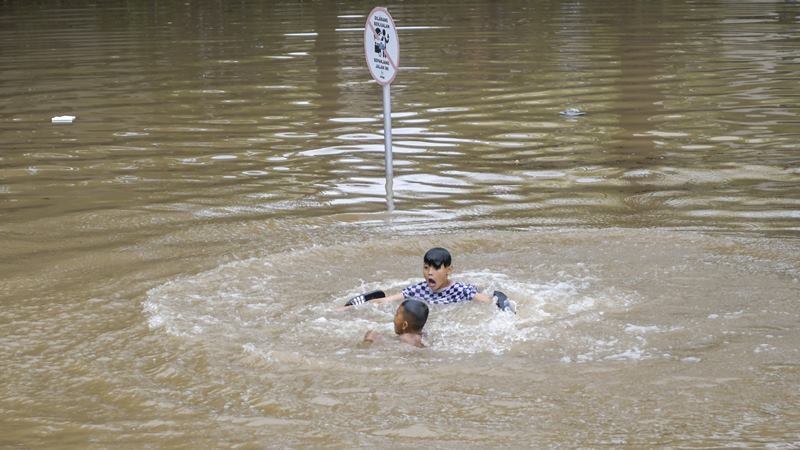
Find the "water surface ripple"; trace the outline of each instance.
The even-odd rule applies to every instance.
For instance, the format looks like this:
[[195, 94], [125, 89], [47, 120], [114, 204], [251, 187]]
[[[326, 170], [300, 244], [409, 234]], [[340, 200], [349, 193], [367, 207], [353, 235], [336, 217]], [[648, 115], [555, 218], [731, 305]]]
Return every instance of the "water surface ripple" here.
[[[78, 2], [0, 0], [0, 361], [0, 447], [104, 448], [109, 447], [577, 447], [711, 447], [796, 448], [800, 445], [798, 328], [800, 199], [800, 6], [794, 1], [651, 2], [512, 1], [406, 2], [388, 6], [399, 28], [402, 68], [391, 87], [394, 154], [393, 210], [386, 205], [381, 92], [364, 65], [363, 24], [372, 5], [364, 2]], [[393, 345], [367, 349], [358, 342], [369, 327], [391, 335], [392, 307], [367, 306], [344, 315], [333, 310], [349, 296], [378, 287], [393, 291], [419, 279], [420, 254], [439, 244], [453, 250], [457, 277], [488, 290], [505, 289], [521, 306], [514, 318], [474, 304], [433, 309], [428, 331], [429, 350], [418, 351]], [[78, 117], [71, 125], [50, 123], [58, 114]], [[570, 107], [586, 112], [574, 118], [559, 114]]]

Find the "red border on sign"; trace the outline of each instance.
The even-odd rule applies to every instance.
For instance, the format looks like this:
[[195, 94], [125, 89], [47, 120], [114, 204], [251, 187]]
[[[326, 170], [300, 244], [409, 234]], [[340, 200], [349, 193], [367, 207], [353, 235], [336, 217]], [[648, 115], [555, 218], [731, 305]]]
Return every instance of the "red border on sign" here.
[[[371, 63], [365, 47], [365, 61], [372, 77], [376, 82], [382, 85], [392, 84], [399, 71], [399, 38], [398, 41], [398, 52], [397, 61], [393, 61], [387, 51], [387, 58], [394, 69], [394, 72], [391, 78], [387, 80], [380, 80], [373, 72]], [[387, 8], [383, 7], [375, 7], [370, 12], [367, 17], [365, 24], [365, 30], [370, 29], [374, 33], [374, 29], [371, 23], [371, 19], [374, 13], [381, 11], [385, 13], [389, 20], [391, 28], [396, 32], [397, 29], [393, 19]]]

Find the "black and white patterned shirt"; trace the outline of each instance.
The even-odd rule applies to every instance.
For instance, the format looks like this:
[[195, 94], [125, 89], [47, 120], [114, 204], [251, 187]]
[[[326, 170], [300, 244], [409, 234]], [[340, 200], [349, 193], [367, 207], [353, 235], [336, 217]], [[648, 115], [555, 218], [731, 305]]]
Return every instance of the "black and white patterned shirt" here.
[[404, 298], [418, 298], [423, 300], [430, 304], [447, 304], [468, 301], [472, 300], [477, 293], [477, 289], [474, 285], [458, 282], [454, 282], [449, 286], [438, 291], [432, 291], [426, 281], [408, 286], [402, 292]]

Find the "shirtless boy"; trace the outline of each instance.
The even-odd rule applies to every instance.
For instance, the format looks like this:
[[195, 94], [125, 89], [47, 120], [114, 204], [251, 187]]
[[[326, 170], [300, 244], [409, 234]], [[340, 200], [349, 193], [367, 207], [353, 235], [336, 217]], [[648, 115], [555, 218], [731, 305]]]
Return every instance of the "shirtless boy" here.
[[[428, 318], [429, 309], [426, 303], [420, 300], [414, 299], [407, 299], [400, 304], [396, 312], [394, 320], [394, 329], [400, 341], [418, 347], [425, 347], [422, 338], [422, 330]], [[365, 335], [363, 341], [368, 344], [381, 341], [383, 336], [373, 330], [369, 330]]]

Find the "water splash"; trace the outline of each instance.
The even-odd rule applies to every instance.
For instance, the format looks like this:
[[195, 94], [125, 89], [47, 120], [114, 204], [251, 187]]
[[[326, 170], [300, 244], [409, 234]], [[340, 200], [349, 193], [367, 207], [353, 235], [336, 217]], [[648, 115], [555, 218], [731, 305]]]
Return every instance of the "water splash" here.
[[[332, 284], [350, 276], [346, 267], [329, 269], [312, 275], [311, 285], [303, 283], [309, 274], [286, 275], [296, 268], [319, 263], [320, 253], [330, 258], [337, 252], [325, 248], [300, 252], [291, 263], [278, 264], [284, 255], [232, 262], [209, 271], [176, 279], [149, 291], [143, 307], [151, 329], [160, 329], [171, 335], [204, 341], [212, 345], [236, 346], [251, 354], [259, 354], [269, 361], [277, 354], [291, 354], [302, 347], [302, 353], [312, 358], [328, 358], [330, 354], [353, 351], [366, 330], [374, 329], [388, 336], [393, 336], [392, 320], [397, 304], [368, 304], [347, 312], [335, 311], [352, 295], [380, 288], [389, 293], [398, 292], [407, 285], [418, 282], [418, 278], [385, 278], [381, 280], [351, 284], [334, 295], [320, 298], [309, 286]], [[568, 271], [558, 271], [554, 280], [539, 280], [535, 274], [527, 278], [487, 269], [460, 273], [454, 279], [477, 285], [482, 292], [501, 290], [518, 303], [518, 315], [501, 312], [494, 305], [472, 302], [453, 305], [433, 305], [426, 329], [426, 340], [435, 354], [446, 355], [485, 353], [503, 354], [513, 350], [518, 345], [540, 345], [554, 341], [583, 342], [586, 336], [573, 336], [570, 330], [578, 323], [600, 321], [606, 310], [616, 309], [632, 303], [634, 296], [603, 285], [585, 264], [576, 264]], [[608, 351], [625, 352], [611, 346]], [[335, 266], [331, 260], [322, 260], [331, 266]]]

